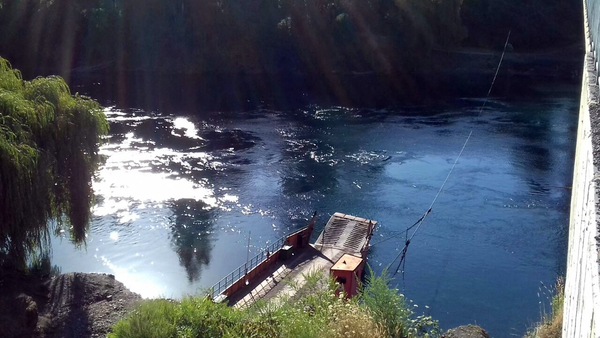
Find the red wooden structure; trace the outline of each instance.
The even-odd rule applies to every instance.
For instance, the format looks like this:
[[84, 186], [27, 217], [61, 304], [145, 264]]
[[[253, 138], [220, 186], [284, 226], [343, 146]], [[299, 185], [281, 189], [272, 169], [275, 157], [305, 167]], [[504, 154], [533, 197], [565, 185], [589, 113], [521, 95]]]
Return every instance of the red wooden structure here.
[[347, 298], [351, 298], [357, 294], [361, 277], [363, 272], [364, 265], [364, 261], [362, 258], [348, 254], [345, 254], [331, 267], [330, 272], [333, 278], [342, 286]]

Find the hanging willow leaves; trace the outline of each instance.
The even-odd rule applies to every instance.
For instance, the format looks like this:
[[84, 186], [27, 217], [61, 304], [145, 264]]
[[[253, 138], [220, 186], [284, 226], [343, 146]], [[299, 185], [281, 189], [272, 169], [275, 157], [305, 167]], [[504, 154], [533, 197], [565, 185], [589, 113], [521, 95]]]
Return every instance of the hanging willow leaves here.
[[24, 81], [19, 71], [12, 68], [4, 58], [0, 59], [0, 260], [8, 258], [23, 263], [29, 254], [47, 246], [51, 225], [68, 228], [74, 241], [82, 242], [89, 222], [92, 199], [91, 179], [99, 161], [98, 148], [102, 137], [109, 129], [100, 105], [94, 100], [77, 94], [71, 95], [69, 88], [62, 78], [53, 76]]

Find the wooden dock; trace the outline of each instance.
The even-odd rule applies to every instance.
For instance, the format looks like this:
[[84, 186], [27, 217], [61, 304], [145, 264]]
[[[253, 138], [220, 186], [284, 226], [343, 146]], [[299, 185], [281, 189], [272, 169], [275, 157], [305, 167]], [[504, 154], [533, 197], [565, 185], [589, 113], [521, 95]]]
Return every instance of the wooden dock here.
[[[304, 281], [304, 275], [316, 270], [323, 270], [328, 272], [332, 267], [343, 255], [347, 254], [364, 259], [368, 251], [370, 239], [377, 222], [370, 220], [340, 213], [335, 213], [329, 220], [314, 244], [307, 244], [305, 239], [310, 236], [315, 220], [316, 212], [309, 226], [294, 233], [284, 239], [280, 240], [282, 244], [280, 248], [276, 250], [271, 245], [266, 254], [262, 254], [263, 260], [254, 264], [251, 269], [244, 265], [238, 269], [237, 280], [230, 283], [224, 277], [226, 288], [221, 291], [221, 280], [218, 287], [218, 293], [212, 293], [216, 301], [227, 301], [229, 305], [237, 307], [244, 307], [259, 299], [270, 299], [285, 295], [293, 295], [294, 291], [284, 280], [293, 280], [296, 285], [302, 285]], [[242, 275], [238, 272], [244, 270], [248, 271]]]

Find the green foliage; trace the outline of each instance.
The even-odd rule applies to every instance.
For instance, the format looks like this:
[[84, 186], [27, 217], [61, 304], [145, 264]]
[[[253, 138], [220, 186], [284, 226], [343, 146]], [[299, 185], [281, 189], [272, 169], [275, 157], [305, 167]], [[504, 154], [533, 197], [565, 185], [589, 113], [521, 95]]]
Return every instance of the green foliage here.
[[409, 61], [416, 62], [435, 45], [450, 46], [457, 45], [464, 36], [460, 15], [462, 0], [315, 0], [308, 1], [280, 0], [237, 1], [233, 0], [147, 0], [98, 0], [84, 1], [62, 0], [5, 0], [5, 5], [0, 10], [0, 52], [37, 69], [59, 69], [67, 74], [70, 68], [111, 64], [121, 68], [171, 72], [226, 72], [285, 71], [294, 70], [319, 72], [372, 70], [379, 71], [403, 70]]
[[[428, 317], [416, 317], [407, 307], [403, 296], [388, 287], [388, 277], [376, 277], [371, 273], [369, 280], [371, 284], [365, 286], [360, 296], [347, 300], [342, 294], [336, 295], [338, 285], [331, 279], [327, 279], [322, 271], [313, 271], [305, 275], [303, 286], [295, 285], [296, 293], [293, 297], [285, 297], [272, 300], [255, 302], [252, 306], [242, 309], [235, 308], [213, 303], [210, 299], [202, 297], [188, 297], [179, 302], [160, 300], [146, 301], [127, 318], [117, 323], [108, 337], [114, 338], [147, 337], [304, 337], [367, 337], [371, 338], [396, 337], [434, 337], [438, 336], [437, 323]], [[377, 316], [385, 316], [385, 320]]]
[[200, 297], [187, 297], [179, 303], [166, 300], [156, 300], [146, 301], [125, 320], [122, 320], [115, 325], [109, 337], [234, 337], [267, 337], [276, 335], [272, 327], [267, 326], [268, 321], [254, 317], [251, 313], [234, 309], [222, 304], [217, 304], [206, 298]]
[[541, 311], [541, 321], [535, 325], [526, 333], [525, 338], [558, 338], [562, 337], [563, 310], [564, 308], [564, 292], [565, 282], [563, 277], [559, 277], [554, 288], [548, 288], [544, 287], [539, 289], [542, 294], [538, 293], [538, 297], [548, 293], [552, 294], [551, 305], [551, 312], [549, 313], [542, 308]]
[[428, 65], [428, 55], [433, 48], [453, 48], [464, 42], [472, 47], [501, 48], [508, 31], [512, 29], [511, 40], [517, 51], [547, 49], [581, 42], [582, 1], [540, 0], [318, 0], [261, 0], [247, 1], [225, 0], [91, 0], [85, 1], [63, 0], [3, 0], [0, 4], [0, 54], [19, 64], [26, 74], [38, 74], [49, 69], [68, 74], [72, 68], [93, 67], [109, 71], [140, 70], [176, 73], [300, 72], [320, 77], [333, 71], [344, 72], [359, 71], [396, 72], [422, 68]]
[[360, 299], [364, 305], [380, 325], [384, 328], [388, 337], [436, 337], [440, 332], [437, 321], [433, 320], [430, 316], [420, 315], [415, 317], [414, 313], [407, 305], [404, 296], [396, 290], [389, 287], [390, 279], [387, 274], [387, 269], [380, 276], [376, 276], [373, 271], [369, 268], [369, 273], [366, 277], [366, 282], [360, 291]]
[[116, 333], [112, 336], [124, 337], [122, 338], [133, 337], [175, 337], [177, 333], [176, 320], [179, 312], [176, 304], [166, 300], [153, 300], [142, 303], [140, 307], [125, 321], [118, 322], [112, 330]]
[[18, 264], [24, 264], [28, 254], [43, 248], [47, 241], [50, 220], [59, 227], [66, 226], [76, 242], [82, 242], [89, 219], [92, 200], [91, 178], [99, 160], [97, 147], [109, 128], [99, 104], [86, 97], [71, 94], [64, 80], [54, 76], [26, 81], [22, 80], [20, 72], [12, 68], [5, 59], [0, 58], [0, 192], [0, 254], [4, 257], [9, 257]]
[[363, 303], [372, 313], [374, 318], [385, 328], [387, 333], [392, 337], [403, 337], [409, 332], [406, 326], [412, 313], [406, 305], [404, 297], [399, 294], [394, 290], [389, 288], [389, 281], [386, 271], [379, 277], [375, 276], [372, 270], [369, 270], [369, 274], [366, 278], [366, 283], [361, 292], [361, 299]]
[[41, 254], [33, 255], [30, 257], [26, 272], [31, 276], [34, 276], [43, 278], [48, 276], [55, 277], [61, 274], [61, 270], [59, 266], [51, 264], [51, 258], [46, 252]]

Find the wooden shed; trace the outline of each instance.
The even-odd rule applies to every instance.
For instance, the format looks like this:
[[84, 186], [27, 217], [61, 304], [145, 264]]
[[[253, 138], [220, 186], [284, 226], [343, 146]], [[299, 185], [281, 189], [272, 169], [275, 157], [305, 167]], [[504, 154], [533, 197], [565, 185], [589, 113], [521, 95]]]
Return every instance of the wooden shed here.
[[360, 280], [363, 272], [364, 265], [364, 261], [362, 258], [348, 254], [343, 254], [340, 258], [331, 268], [330, 272], [334, 279], [342, 286], [347, 297], [349, 298], [357, 294]]

